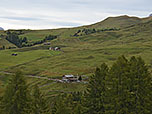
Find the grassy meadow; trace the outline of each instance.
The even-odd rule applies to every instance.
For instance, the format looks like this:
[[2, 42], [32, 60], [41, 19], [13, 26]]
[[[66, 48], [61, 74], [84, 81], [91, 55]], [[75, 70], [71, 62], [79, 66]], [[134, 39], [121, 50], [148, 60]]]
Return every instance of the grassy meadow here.
[[[92, 25], [80, 27], [73, 28], [69, 28], [46, 30], [25, 30], [23, 34], [19, 37], [27, 37], [30, 42], [37, 41], [44, 39], [47, 35], [58, 35], [57, 39], [51, 41], [51, 46], [45, 46], [42, 44], [31, 47], [1, 50], [0, 53], [0, 71], [14, 72], [19, 68], [24, 74], [42, 76], [53, 78], [61, 78], [61, 76], [65, 74], [84, 75], [88, 76], [92, 75], [96, 67], [98, 67], [104, 62], [110, 65], [116, 60], [118, 56], [124, 55], [128, 58], [132, 56], [141, 56], [149, 67], [152, 68], [152, 31], [151, 26], [152, 28], [152, 22], [151, 18], [147, 18], [143, 19], [132, 17], [124, 16], [114, 18], [109, 18], [101, 22]], [[80, 91], [84, 91], [86, 84], [81, 83], [77, 84], [54, 83], [54, 82], [42, 79], [31, 78], [27, 78], [28, 83], [31, 85], [39, 84], [42, 89], [50, 95], [53, 95], [59, 92]], [[111, 28], [115, 27], [121, 29], [116, 31], [109, 31], [99, 32], [81, 36], [75, 37], [72, 35], [79, 30], [86, 28], [95, 28], [99, 29], [104, 28]], [[5, 44], [10, 45], [14, 45], [6, 41], [3, 37], [0, 40], [0, 46]], [[56, 46], [61, 47], [61, 51], [52, 51], [47, 48]], [[17, 53], [19, 56], [12, 56], [11, 53]], [[5, 82], [4, 80], [0, 82], [0, 83]]]

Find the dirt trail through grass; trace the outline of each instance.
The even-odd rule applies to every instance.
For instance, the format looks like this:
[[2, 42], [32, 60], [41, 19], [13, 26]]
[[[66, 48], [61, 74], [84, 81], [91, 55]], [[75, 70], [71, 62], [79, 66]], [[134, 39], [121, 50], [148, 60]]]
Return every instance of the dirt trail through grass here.
[[[46, 77], [39, 76], [33, 75], [23, 75], [27, 77], [42, 79], [49, 80], [56, 82], [60, 81], [58, 80], [60, 79], [54, 79]], [[7, 74], [15, 74], [13, 73], [12, 73], [4, 71], [0, 71], [0, 73]]]

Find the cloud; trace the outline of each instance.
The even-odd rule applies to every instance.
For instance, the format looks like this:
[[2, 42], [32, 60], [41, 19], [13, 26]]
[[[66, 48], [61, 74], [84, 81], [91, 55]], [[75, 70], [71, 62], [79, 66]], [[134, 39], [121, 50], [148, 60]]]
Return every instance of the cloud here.
[[150, 0], [133, 0], [129, 1], [125, 0], [61, 0], [12, 0], [14, 1], [6, 0], [1, 0], [0, 7], [0, 26], [4, 27], [6, 29], [12, 29], [10, 28], [17, 29], [23, 28], [36, 29], [42, 29], [46, 28], [46, 29], [62, 27], [71, 27], [91, 24], [102, 20], [110, 16], [114, 16], [127, 14], [127, 15], [144, 17], [149, 15], [151, 13], [152, 9], [151, 5], [152, 1]]
[[22, 21], [20, 20], [28, 21], [32, 21], [41, 20], [43, 19], [31, 17], [16, 17], [12, 16], [14, 17], [8, 16], [0, 16], [0, 18], [12, 20], [19, 20]]

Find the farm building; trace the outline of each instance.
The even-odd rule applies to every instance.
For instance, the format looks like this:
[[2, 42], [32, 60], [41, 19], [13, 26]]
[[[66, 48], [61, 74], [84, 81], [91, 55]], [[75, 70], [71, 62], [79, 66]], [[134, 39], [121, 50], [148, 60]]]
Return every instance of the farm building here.
[[50, 47], [49, 50], [54, 50], [54, 48], [52, 47]]
[[62, 81], [67, 82], [80, 82], [78, 79], [78, 77], [73, 75], [63, 75], [62, 77]]
[[50, 47], [49, 50], [58, 51], [60, 51], [60, 47]]
[[54, 50], [56, 51], [60, 51], [60, 47], [55, 47]]

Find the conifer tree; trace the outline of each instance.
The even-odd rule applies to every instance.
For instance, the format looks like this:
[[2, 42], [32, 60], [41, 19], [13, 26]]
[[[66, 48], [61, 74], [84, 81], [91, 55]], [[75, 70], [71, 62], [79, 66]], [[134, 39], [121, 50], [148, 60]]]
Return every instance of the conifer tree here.
[[128, 82], [129, 86], [128, 85], [130, 93], [129, 107], [130, 113], [141, 114], [150, 114], [152, 113], [152, 109], [150, 107], [152, 106], [152, 102], [151, 98], [152, 94], [151, 89], [152, 91], [151, 79], [149, 71], [148, 73], [148, 68], [145, 64], [143, 60], [139, 56], [138, 58], [132, 57], [130, 60], [130, 72], [129, 79], [130, 77], [130, 82]]
[[108, 89], [106, 93], [107, 101], [107, 103], [105, 107], [106, 107], [106, 114], [126, 114], [128, 113], [127, 104], [127, 99], [129, 92], [128, 94], [127, 84], [126, 86], [127, 82], [127, 78], [129, 74], [129, 70], [128, 63], [127, 59], [123, 56], [122, 56], [118, 58], [118, 60], [114, 63], [109, 72], [109, 75], [107, 81], [107, 87]]
[[151, 114], [152, 111], [150, 107], [152, 106], [151, 97], [152, 96], [151, 92], [152, 88], [151, 83], [151, 79], [150, 75], [148, 71], [148, 67], [145, 64], [143, 60], [139, 57], [138, 58], [132, 57], [129, 62], [124, 56], [118, 58], [117, 62], [113, 64], [112, 68], [110, 69], [108, 78], [107, 83], [107, 87], [108, 89], [106, 93], [107, 100], [106, 105], [106, 114]]
[[101, 67], [96, 69], [95, 73], [96, 74], [92, 76], [89, 82], [86, 93], [85, 92], [84, 102], [84, 106], [87, 108], [83, 110], [85, 110], [84, 113], [89, 114], [104, 114], [105, 112], [105, 106], [104, 108], [105, 100], [105, 91], [106, 93], [105, 79], [108, 74], [108, 68], [106, 64], [102, 64]]
[[1, 81], [0, 84], [0, 113], [2, 109], [1, 110], [2, 106], [1, 108], [2, 102], [2, 94], [1, 85]]
[[16, 72], [16, 74], [12, 76], [12, 80], [11, 78], [5, 90], [2, 101], [2, 107], [4, 114], [24, 114], [28, 113], [28, 111], [30, 107], [28, 107], [28, 91], [26, 83], [22, 74], [20, 73], [22, 72]]
[[71, 114], [71, 108], [66, 102], [66, 96], [59, 96], [55, 104], [55, 107], [54, 105], [52, 112], [53, 110], [52, 114]]
[[36, 85], [34, 88], [33, 97], [32, 95], [33, 100], [32, 107], [32, 113], [35, 114], [49, 114], [49, 104], [48, 104], [46, 99], [43, 97], [45, 96], [41, 94], [43, 93], [41, 93], [38, 86]]
[[72, 114], [83, 114], [83, 110], [81, 104], [80, 103], [76, 103], [78, 104], [76, 105]]

